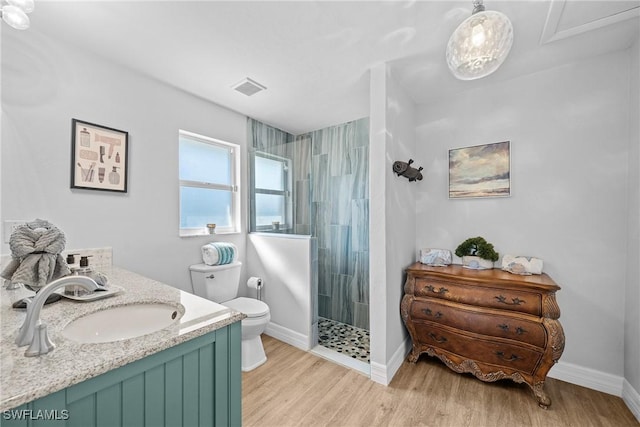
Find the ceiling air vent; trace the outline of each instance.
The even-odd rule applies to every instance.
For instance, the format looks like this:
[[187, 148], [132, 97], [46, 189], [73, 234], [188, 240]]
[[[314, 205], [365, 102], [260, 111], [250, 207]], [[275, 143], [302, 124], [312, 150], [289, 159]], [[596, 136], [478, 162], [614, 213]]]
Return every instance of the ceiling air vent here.
[[266, 87], [255, 81], [249, 78], [246, 78], [231, 87], [237, 91], [245, 95], [250, 96], [260, 91], [268, 89]]

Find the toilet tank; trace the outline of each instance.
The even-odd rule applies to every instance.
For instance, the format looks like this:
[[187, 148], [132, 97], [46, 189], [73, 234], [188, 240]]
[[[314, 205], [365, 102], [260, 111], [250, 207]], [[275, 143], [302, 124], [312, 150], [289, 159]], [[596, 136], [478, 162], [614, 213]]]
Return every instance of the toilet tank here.
[[237, 261], [229, 264], [211, 266], [203, 263], [190, 266], [191, 278], [194, 294], [218, 303], [222, 303], [228, 301], [237, 297], [238, 293], [241, 268], [241, 262]]

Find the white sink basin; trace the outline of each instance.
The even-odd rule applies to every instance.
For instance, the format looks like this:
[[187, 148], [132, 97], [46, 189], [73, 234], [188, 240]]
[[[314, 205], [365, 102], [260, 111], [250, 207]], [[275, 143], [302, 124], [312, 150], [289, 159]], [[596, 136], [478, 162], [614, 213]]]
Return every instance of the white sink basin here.
[[138, 337], [158, 331], [179, 321], [184, 313], [184, 308], [175, 305], [160, 303], [135, 304], [116, 306], [89, 314], [72, 321], [62, 330], [62, 335], [71, 340], [83, 343], [100, 343], [118, 341]]

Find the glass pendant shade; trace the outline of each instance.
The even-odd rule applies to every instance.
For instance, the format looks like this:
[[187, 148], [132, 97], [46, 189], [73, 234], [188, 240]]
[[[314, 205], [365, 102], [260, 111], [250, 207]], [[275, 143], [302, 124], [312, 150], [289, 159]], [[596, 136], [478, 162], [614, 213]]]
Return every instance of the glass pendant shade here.
[[28, 14], [29, 13], [33, 12], [34, 8], [35, 8], [35, 4], [34, 0], [6, 0], [7, 3], [11, 5], [19, 7], [22, 11]]
[[455, 77], [462, 80], [472, 80], [484, 77], [496, 71], [506, 58], [511, 48], [513, 41], [513, 28], [511, 22], [504, 14], [494, 11], [480, 11], [473, 14], [459, 25], [450, 38], [446, 50], [446, 58], [448, 66]]
[[2, 18], [7, 24], [16, 29], [20, 30], [24, 30], [29, 28], [30, 22], [29, 18], [23, 10], [19, 7], [12, 5], [5, 5], [0, 9]]

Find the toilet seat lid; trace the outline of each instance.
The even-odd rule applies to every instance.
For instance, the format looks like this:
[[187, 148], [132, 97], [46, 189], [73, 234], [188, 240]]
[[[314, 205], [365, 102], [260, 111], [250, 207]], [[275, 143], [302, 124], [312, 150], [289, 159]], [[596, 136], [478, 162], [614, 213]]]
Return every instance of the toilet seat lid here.
[[256, 299], [243, 297], [240, 297], [226, 302], [225, 301], [224, 305], [235, 310], [247, 315], [247, 317], [251, 318], [263, 316], [269, 313], [269, 306], [262, 301]]

